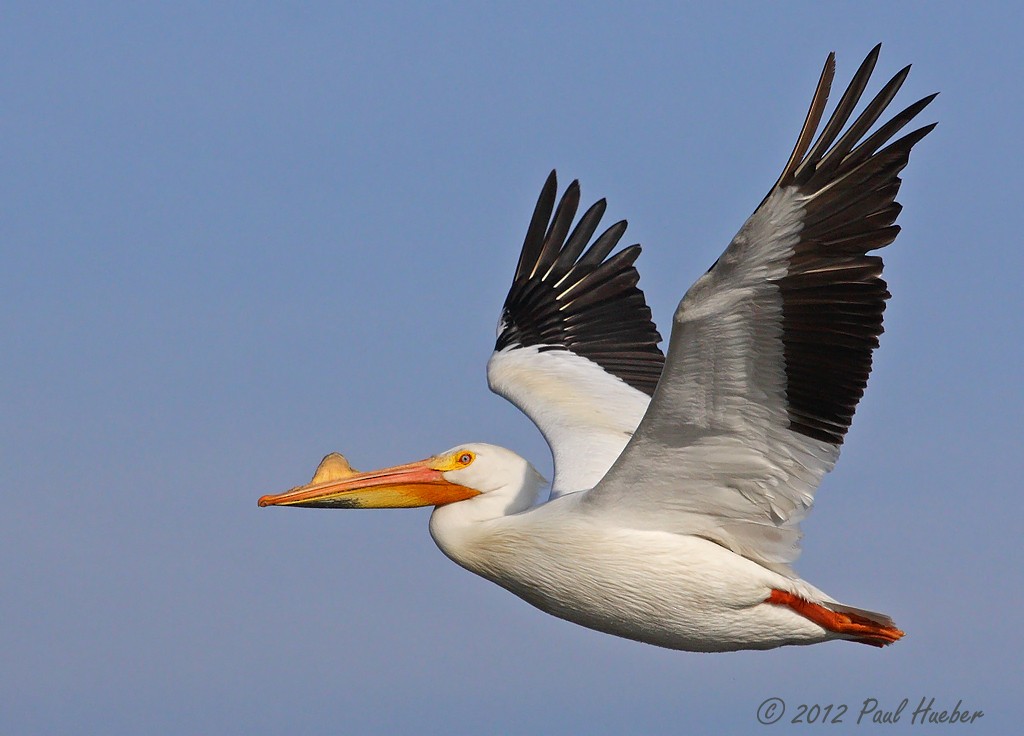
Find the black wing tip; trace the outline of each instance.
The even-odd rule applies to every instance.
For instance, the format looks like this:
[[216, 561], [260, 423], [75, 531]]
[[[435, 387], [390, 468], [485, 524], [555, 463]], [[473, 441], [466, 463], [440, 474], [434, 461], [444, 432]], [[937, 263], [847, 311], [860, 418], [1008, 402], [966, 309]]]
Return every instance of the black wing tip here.
[[513, 282], [504, 303], [500, 332], [494, 349], [535, 346], [542, 350], [565, 349], [589, 359], [636, 389], [652, 394], [660, 375], [664, 357], [657, 344], [661, 341], [642, 291], [637, 286], [639, 275], [634, 265], [642, 249], [637, 243], [614, 252], [629, 223], [624, 219], [614, 223], [590, 242], [606, 209], [606, 199], [599, 199], [581, 217], [570, 234], [569, 229], [578, 207], [580, 187], [577, 179], [569, 184], [556, 207], [556, 175], [554, 169], [548, 176], [534, 212]]
[[834, 74], [836, 63], [836, 51], [833, 50], [828, 53], [823, 69], [822, 75], [823, 77], [827, 72], [829, 75]]
[[[860, 140], [877, 119], [882, 115], [910, 72], [912, 65], [908, 63], [889, 79], [878, 94], [854, 122], [850, 121], [877, 63], [882, 43], [877, 43], [868, 53], [852, 77], [829, 120], [819, 133], [820, 122], [827, 100], [835, 68], [835, 51], [829, 53], [796, 145], [779, 178], [766, 197], [781, 186], [805, 184], [818, 173], [817, 167], [827, 161], [830, 169], [841, 168], [844, 163], [859, 163], [885, 145], [899, 129], [922, 111], [939, 93], [934, 93], [923, 98], [898, 114], [877, 132], [868, 138], [875, 143], [867, 152], [858, 146]], [[813, 146], [809, 142], [816, 133], [818, 137]], [[884, 130], [891, 125], [892, 130]], [[882, 137], [876, 140], [880, 132]]]
[[548, 175], [537, 199], [520, 254], [515, 273], [515, 280], [519, 280], [535, 264], [543, 249], [548, 223], [554, 210], [557, 188], [557, 177], [556, 170], [552, 169]]
[[905, 145], [910, 148], [934, 130], [938, 125], [938, 121], [934, 121], [917, 129], [897, 140], [895, 143]]
[[[894, 241], [901, 228], [895, 222], [902, 209], [896, 200], [901, 181], [898, 175], [906, 165], [912, 148], [937, 126], [933, 121], [894, 140], [897, 134], [933, 101], [937, 92], [922, 98], [869, 132], [883, 116], [911, 70], [908, 64], [893, 76], [855, 118], [854, 114], [882, 45], [878, 43], [865, 58], [815, 142], [796, 163], [791, 159], [776, 186], [794, 186], [804, 196], [802, 229], [786, 276], [776, 281], [783, 301], [783, 342], [789, 427], [796, 432], [838, 447], [843, 442], [871, 371], [873, 353], [882, 332], [882, 315], [890, 292], [881, 277], [881, 259], [868, 253]], [[813, 115], [809, 113], [800, 140], [805, 142]], [[820, 83], [814, 99], [820, 99]]]
[[[539, 207], [543, 203], [551, 202], [552, 207], [556, 198], [558, 186], [557, 169], [552, 169], [546, 178], [538, 198], [537, 206]], [[548, 217], [551, 216], [549, 211]]]

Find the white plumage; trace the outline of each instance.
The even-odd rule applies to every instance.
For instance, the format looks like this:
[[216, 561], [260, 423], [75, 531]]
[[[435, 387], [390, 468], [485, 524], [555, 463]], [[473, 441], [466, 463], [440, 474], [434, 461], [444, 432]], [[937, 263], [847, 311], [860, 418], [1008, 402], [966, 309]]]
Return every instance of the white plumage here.
[[650, 397], [620, 380], [610, 376], [595, 363], [568, 351], [540, 351], [536, 346], [495, 350], [488, 363], [487, 371], [490, 389], [520, 407], [540, 429], [552, 450], [555, 473], [550, 495], [552, 499], [564, 494], [592, 488], [602, 479], [611, 465], [623, 450], [648, 408]]
[[436, 508], [430, 519], [430, 533], [443, 552], [455, 562], [505, 588], [542, 610], [593, 629], [662, 646], [693, 651], [721, 651], [745, 648], [763, 649], [787, 644], [812, 643], [831, 638], [821, 627], [786, 607], [763, 605], [774, 587], [817, 600], [832, 600], [801, 580], [780, 575], [715, 543], [693, 535], [623, 525], [614, 514], [588, 508], [585, 493], [570, 494], [535, 507], [530, 506], [543, 481], [527, 462], [504, 448], [470, 443], [451, 452], [474, 451], [477, 478], [459, 478], [460, 470], [447, 474], [451, 481], [475, 487], [486, 483], [483, 478], [509, 477], [508, 486], [492, 487], [479, 496]]
[[817, 137], [835, 65], [830, 54], [795, 149], [778, 181], [712, 268], [690, 287], [675, 312], [667, 358], [636, 279], [637, 245], [610, 254], [626, 229], [621, 221], [590, 242], [604, 211], [603, 199], [586, 211], [570, 232], [579, 202], [579, 186], [572, 183], [555, 209], [554, 171], [542, 190], [503, 311], [487, 375], [491, 388], [526, 412], [552, 446], [555, 474], [548, 502], [534, 505], [545, 482], [529, 463], [508, 449], [468, 443], [424, 461], [358, 474], [339, 455], [328, 456], [310, 484], [260, 499], [260, 504], [348, 508], [435, 505], [429, 531], [449, 558], [553, 615], [612, 634], [671, 648], [699, 651], [751, 650], [845, 638], [882, 647], [904, 635], [887, 616], [840, 604], [793, 573], [802, 519], [824, 474], [832, 468], [867, 381], [887, 293], [881, 259], [868, 253], [894, 241], [897, 231], [899, 175], [914, 144], [931, 130], [932, 124], [888, 142], [935, 97], [924, 97], [869, 133], [897, 92], [910, 67], [896, 74], [851, 122], [878, 55], [878, 46], [868, 56]]

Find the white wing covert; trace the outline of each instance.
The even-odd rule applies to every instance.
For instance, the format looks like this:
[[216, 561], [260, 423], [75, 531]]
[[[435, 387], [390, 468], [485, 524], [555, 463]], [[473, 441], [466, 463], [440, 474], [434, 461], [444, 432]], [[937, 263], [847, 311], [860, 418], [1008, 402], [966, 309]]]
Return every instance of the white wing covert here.
[[491, 389], [517, 406], [538, 426], [552, 450], [555, 469], [551, 497], [594, 487], [621, 452], [644, 414], [661, 373], [664, 357], [658, 346], [660, 338], [641, 290], [637, 286], [639, 276], [633, 264], [641, 252], [638, 243], [609, 256], [627, 228], [625, 220], [614, 224], [589, 245], [607, 205], [603, 199], [588, 208], [570, 234], [569, 230], [581, 200], [578, 182], [571, 182], [555, 210], [557, 176], [553, 170], [542, 189], [524, 243], [513, 282], [505, 301], [499, 325], [495, 350], [488, 364], [488, 379]]
[[892, 242], [900, 229], [894, 223], [902, 207], [895, 200], [911, 148], [935, 126], [927, 125], [886, 146], [887, 142], [935, 97], [930, 95], [905, 109], [865, 138], [907, 77], [909, 65], [892, 78], [847, 128], [880, 51], [876, 46], [864, 61], [813, 146], [834, 72], [834, 53], [828, 57], [798, 141], [783, 174], [716, 263], [688, 290], [675, 313], [664, 373], [636, 433], [602, 482], [580, 499], [583, 509], [615, 515], [617, 523], [703, 536], [775, 570], [791, 575], [789, 564], [798, 556], [799, 522], [811, 506], [815, 489], [834, 464], [869, 375], [888, 294], [880, 257], [867, 254]]

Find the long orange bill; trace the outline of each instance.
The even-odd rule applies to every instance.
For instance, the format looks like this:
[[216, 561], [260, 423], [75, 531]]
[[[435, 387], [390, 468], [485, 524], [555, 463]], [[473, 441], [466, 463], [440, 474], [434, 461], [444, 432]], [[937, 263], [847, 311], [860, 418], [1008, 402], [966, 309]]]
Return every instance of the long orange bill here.
[[435, 458], [373, 471], [360, 473], [353, 470], [341, 455], [333, 453], [324, 458], [311, 483], [294, 488], [282, 494], [262, 496], [258, 502], [259, 506], [292, 506], [347, 509], [356, 508], [400, 508], [441, 505], [467, 499], [480, 492], [444, 479], [444, 470], [437, 467]]

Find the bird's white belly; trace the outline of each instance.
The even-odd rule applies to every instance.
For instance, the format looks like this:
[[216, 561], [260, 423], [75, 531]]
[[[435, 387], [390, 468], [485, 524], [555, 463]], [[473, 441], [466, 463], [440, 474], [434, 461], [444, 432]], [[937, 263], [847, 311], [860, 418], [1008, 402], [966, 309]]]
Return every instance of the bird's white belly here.
[[545, 612], [593, 629], [661, 646], [692, 651], [720, 651], [770, 648], [787, 644], [809, 644], [833, 638], [829, 632], [786, 607], [764, 603], [773, 587], [805, 595], [813, 588], [765, 568], [705, 539], [666, 532], [610, 528], [584, 523], [560, 526], [556, 533], [548, 534], [531, 524], [529, 529], [499, 523], [456, 540], [435, 538], [442, 550], [458, 564], [504, 587]]

